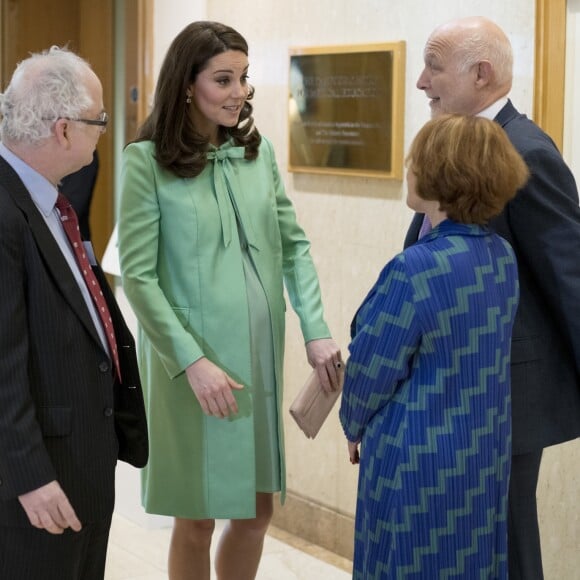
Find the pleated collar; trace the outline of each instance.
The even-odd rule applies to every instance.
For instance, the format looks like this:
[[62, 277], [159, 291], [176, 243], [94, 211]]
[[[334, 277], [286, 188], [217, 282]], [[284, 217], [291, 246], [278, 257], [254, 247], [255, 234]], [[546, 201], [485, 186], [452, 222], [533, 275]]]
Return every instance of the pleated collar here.
[[456, 235], [465, 236], [473, 236], [480, 237], [490, 235], [491, 231], [488, 227], [475, 224], [467, 224], [456, 222], [450, 219], [445, 219], [428, 233], [417, 241], [416, 243], [427, 243], [438, 238]]

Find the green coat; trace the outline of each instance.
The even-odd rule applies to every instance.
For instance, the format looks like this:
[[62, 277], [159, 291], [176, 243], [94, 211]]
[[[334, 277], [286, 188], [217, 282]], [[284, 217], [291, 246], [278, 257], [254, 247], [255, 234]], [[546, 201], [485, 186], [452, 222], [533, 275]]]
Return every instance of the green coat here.
[[[293, 307], [299, 317], [305, 341], [331, 336], [324, 320], [318, 280], [304, 232], [297, 223], [294, 209], [284, 190], [270, 142], [263, 137], [257, 160], [248, 161], [243, 158], [244, 150], [228, 142], [208, 155], [209, 161], [201, 175], [191, 179], [179, 178], [158, 166], [154, 158], [154, 143], [144, 142], [129, 145], [124, 151], [119, 228], [119, 244], [123, 287], [139, 322], [139, 361], [146, 398], [150, 435], [150, 458], [142, 478], [142, 499], [147, 512], [191, 518], [247, 518], [255, 516], [255, 460], [251, 386], [250, 331], [244, 271], [235, 214], [226, 189], [229, 183], [249, 245], [249, 249], [269, 305], [274, 346], [281, 467], [282, 499], [285, 491], [284, 443], [282, 417], [282, 395], [285, 318], [284, 282]], [[224, 420], [204, 415], [183, 370], [204, 355], [247, 388], [234, 392], [240, 410], [234, 418]]]

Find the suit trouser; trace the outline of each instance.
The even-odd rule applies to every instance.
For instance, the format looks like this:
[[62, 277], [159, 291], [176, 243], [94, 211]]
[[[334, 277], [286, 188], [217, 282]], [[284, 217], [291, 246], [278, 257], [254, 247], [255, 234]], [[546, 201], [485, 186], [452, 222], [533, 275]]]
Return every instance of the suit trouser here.
[[508, 505], [508, 553], [509, 575], [510, 580], [543, 580], [543, 575], [536, 493], [542, 454], [541, 450], [537, 452], [513, 456], [511, 470]]
[[55, 535], [33, 527], [0, 527], [0, 579], [5, 580], [103, 580], [104, 576], [107, 546], [111, 521], [110, 517], [103, 521], [83, 525], [82, 531], [76, 533], [67, 528], [62, 535]]

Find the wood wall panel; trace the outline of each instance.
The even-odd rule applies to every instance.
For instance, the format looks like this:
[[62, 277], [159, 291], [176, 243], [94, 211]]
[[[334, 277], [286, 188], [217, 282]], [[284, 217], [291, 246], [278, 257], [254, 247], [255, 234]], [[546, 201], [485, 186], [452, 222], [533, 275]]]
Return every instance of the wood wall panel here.
[[567, 4], [566, 0], [536, 0], [535, 74], [534, 81], [534, 104], [533, 115], [534, 121], [544, 129], [552, 138], [562, 151], [564, 118], [566, 33], [566, 20]]

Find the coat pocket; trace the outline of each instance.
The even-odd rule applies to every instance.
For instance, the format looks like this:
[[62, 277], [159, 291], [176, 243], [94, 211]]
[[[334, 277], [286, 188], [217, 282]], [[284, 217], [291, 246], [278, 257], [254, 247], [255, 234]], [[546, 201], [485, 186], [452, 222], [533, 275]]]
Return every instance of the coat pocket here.
[[524, 337], [526, 338], [513, 337], [511, 345], [511, 364], [515, 365], [541, 359], [542, 347], [541, 340], [537, 337]]
[[72, 431], [72, 407], [56, 406], [50, 407], [40, 407], [37, 412], [37, 418], [42, 432], [45, 437], [62, 437], [69, 436]]

